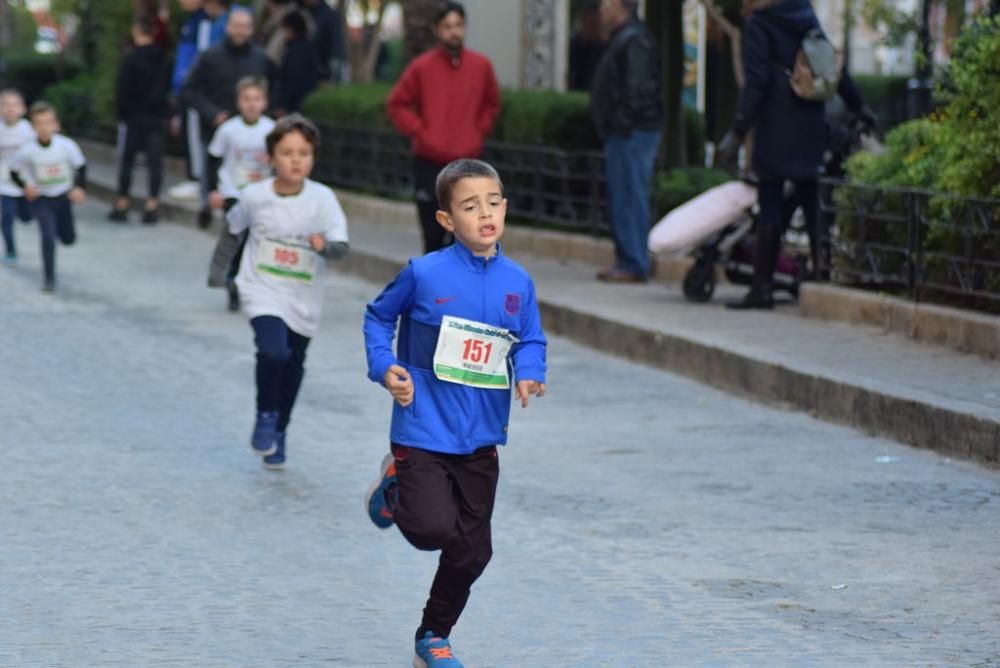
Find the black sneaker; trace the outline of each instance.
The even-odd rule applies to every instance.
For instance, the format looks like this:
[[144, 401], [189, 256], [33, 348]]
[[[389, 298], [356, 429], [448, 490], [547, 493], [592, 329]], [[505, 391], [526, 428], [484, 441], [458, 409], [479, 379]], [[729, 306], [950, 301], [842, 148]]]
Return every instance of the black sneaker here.
[[143, 215], [142, 222], [146, 224], [155, 224], [159, 222], [159, 211], [158, 207], [153, 209], [145, 209]]
[[108, 221], [123, 223], [128, 222], [128, 209], [113, 208], [108, 214], [107, 217]]
[[208, 208], [204, 208], [199, 211], [197, 218], [197, 223], [200, 228], [204, 229], [210, 226], [212, 221], [212, 210]]
[[46, 293], [53, 293], [55, 290], [55, 283], [54, 279], [46, 279], [43, 284], [42, 291]]

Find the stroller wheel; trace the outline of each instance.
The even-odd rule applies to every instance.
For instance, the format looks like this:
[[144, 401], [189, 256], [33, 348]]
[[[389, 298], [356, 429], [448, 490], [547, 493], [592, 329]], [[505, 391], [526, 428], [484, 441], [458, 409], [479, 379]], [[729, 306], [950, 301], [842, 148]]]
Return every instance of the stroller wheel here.
[[714, 293], [716, 281], [714, 263], [698, 259], [686, 274], [683, 283], [683, 292], [686, 299], [691, 302], [702, 303], [709, 301]]

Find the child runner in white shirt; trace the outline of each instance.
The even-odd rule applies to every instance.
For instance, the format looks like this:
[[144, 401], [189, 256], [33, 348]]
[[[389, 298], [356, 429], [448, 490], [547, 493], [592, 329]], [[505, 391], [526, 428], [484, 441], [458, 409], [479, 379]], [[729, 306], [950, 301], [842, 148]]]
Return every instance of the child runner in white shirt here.
[[[209, 203], [212, 208], [229, 211], [239, 198], [242, 188], [271, 176], [271, 167], [266, 145], [266, 137], [274, 127], [274, 121], [263, 114], [268, 105], [266, 81], [253, 77], [245, 77], [237, 83], [237, 104], [239, 116], [225, 121], [216, 131], [208, 148], [209, 160]], [[226, 278], [230, 311], [239, 311], [239, 294], [234, 281], [241, 257], [243, 248], [241, 244]]]
[[285, 461], [286, 430], [304, 372], [305, 351], [318, 328], [322, 307], [324, 258], [340, 259], [348, 252], [347, 220], [332, 189], [308, 179], [319, 143], [319, 132], [311, 122], [296, 113], [279, 120], [267, 138], [267, 150], [276, 176], [245, 187], [237, 203], [226, 213], [230, 234], [249, 233], [236, 281], [255, 336], [256, 350], [257, 414], [251, 442], [254, 453], [263, 456], [267, 468], [283, 468]]
[[39, 223], [41, 235], [44, 273], [43, 291], [53, 292], [55, 288], [55, 242], [57, 238], [65, 245], [71, 245], [76, 240], [72, 204], [81, 204], [85, 199], [86, 161], [77, 143], [59, 133], [60, 125], [55, 108], [46, 102], [40, 100], [31, 106], [29, 115], [37, 140], [25, 144], [14, 156], [11, 166], [12, 178], [16, 184], [22, 187]]
[[14, 223], [16, 216], [26, 223], [31, 221], [31, 210], [22, 189], [12, 181], [10, 171], [10, 162], [21, 147], [35, 139], [35, 134], [29, 122], [25, 118], [25, 107], [22, 95], [15, 89], [0, 90], [0, 225], [5, 246], [4, 263], [11, 265], [15, 264], [17, 256], [14, 234]]

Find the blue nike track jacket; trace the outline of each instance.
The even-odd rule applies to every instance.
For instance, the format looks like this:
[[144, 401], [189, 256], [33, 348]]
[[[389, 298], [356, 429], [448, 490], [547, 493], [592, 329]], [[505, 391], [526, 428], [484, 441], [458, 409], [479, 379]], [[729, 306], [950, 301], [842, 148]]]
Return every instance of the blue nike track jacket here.
[[[398, 364], [409, 370], [414, 386], [414, 402], [404, 408], [394, 402], [390, 438], [394, 443], [442, 453], [467, 454], [483, 446], [506, 444], [512, 389], [481, 389], [439, 380], [433, 372], [433, 359], [443, 316], [452, 316], [507, 329], [519, 340], [510, 351], [507, 368], [512, 371], [511, 388], [520, 380], [546, 381], [546, 340], [541, 325], [533, 281], [524, 269], [498, 252], [490, 259], [476, 257], [458, 241], [451, 246], [411, 261], [367, 308], [364, 326], [370, 380], [382, 384], [390, 365]], [[398, 321], [399, 333], [395, 355], [391, 348]]]

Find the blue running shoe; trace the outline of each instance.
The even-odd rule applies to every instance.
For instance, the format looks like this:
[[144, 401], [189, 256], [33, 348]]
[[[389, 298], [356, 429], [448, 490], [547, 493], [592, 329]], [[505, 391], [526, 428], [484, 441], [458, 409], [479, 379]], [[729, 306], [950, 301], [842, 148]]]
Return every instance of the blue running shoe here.
[[277, 426], [279, 415], [276, 411], [274, 412], [258, 412], [252, 436], [251, 443], [254, 453], [261, 456], [265, 456], [273, 454], [277, 449]]
[[285, 432], [277, 432], [276, 437], [276, 449], [274, 453], [263, 457], [263, 464], [265, 468], [273, 470], [283, 470], [285, 465], [286, 458], [285, 451]]
[[390, 453], [385, 456], [381, 464], [379, 477], [369, 488], [365, 497], [366, 510], [372, 522], [380, 529], [385, 529], [393, 525], [393, 513], [397, 490], [397, 483], [395, 461], [394, 454]]
[[464, 668], [464, 664], [454, 656], [448, 638], [434, 637], [432, 631], [427, 631], [422, 639], [416, 641], [415, 650], [416, 654], [413, 660], [413, 668]]

